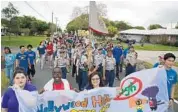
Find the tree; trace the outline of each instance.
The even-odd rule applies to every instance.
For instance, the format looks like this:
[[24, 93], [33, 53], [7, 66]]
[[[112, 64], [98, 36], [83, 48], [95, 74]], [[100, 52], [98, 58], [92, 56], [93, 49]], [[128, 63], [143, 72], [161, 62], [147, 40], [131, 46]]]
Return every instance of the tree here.
[[20, 19], [18, 17], [15, 17], [11, 18], [11, 25], [10, 32], [16, 34], [16, 36], [19, 34], [20, 30]]
[[117, 34], [117, 30], [118, 31], [116, 27], [112, 26], [109, 26], [108, 28], [109, 36], [113, 37]]
[[[5, 7], [4, 9], [2, 9], [2, 11], [1, 11], [5, 18], [8, 20], [9, 20], [9, 24], [7, 26], [10, 33], [9, 34], [9, 40], [10, 40], [10, 34], [11, 32], [10, 31], [13, 31], [11, 30], [12, 27], [14, 28], [14, 26], [11, 25], [12, 24], [15, 24], [11, 22], [15, 22], [15, 21], [11, 21], [11, 18], [12, 20], [14, 19], [12, 19], [15, 16], [19, 14], [19, 11], [13, 5], [10, 1], [7, 7]], [[15, 23], [16, 24], [16, 23]]]
[[147, 28], [150, 30], [162, 28], [165, 28], [161, 26], [162, 25], [156, 24], [152, 24]]
[[115, 25], [119, 31], [124, 30], [131, 29], [133, 27], [127, 23], [123, 21], [115, 21]]
[[178, 29], [178, 22], [177, 25], [176, 24], [175, 28]]
[[133, 27], [133, 28], [141, 30], [145, 30], [146, 29], [142, 26], [137, 26]]

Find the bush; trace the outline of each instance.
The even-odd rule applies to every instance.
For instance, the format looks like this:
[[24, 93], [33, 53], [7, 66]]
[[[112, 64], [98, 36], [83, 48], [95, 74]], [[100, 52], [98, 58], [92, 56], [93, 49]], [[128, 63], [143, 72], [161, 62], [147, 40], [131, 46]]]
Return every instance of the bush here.
[[175, 47], [178, 47], [178, 42], [177, 40], [174, 44]]

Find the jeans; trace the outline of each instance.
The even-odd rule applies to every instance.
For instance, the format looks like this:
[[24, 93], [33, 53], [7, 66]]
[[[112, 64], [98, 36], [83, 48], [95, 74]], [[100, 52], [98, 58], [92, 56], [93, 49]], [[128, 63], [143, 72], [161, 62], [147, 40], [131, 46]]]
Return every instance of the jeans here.
[[40, 66], [42, 70], [44, 67], [45, 55], [46, 54], [40, 54]]
[[9, 85], [13, 85], [13, 76], [14, 66], [12, 65], [13, 66], [6, 67], [5, 70], [6, 77], [10, 80], [9, 83]]
[[115, 73], [114, 70], [106, 70], [106, 84], [110, 83], [109, 84], [109, 87], [113, 87], [115, 77]]
[[61, 67], [62, 73], [62, 79], [66, 79], [67, 71], [66, 67]]
[[87, 71], [82, 69], [79, 69], [78, 83], [79, 88], [80, 92], [81, 90], [82, 92], [88, 83], [88, 78]]
[[133, 65], [129, 64], [126, 66], [126, 76], [132, 73], [136, 72], [136, 66], [131, 66]]

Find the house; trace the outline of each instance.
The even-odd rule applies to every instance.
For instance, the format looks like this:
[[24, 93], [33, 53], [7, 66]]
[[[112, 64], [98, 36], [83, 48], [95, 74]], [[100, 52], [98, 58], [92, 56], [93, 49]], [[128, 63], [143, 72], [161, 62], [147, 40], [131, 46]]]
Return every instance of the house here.
[[121, 37], [126, 36], [127, 38], [134, 39], [137, 41], [135, 42], [139, 42], [143, 39], [148, 42], [153, 43], [163, 44], [170, 43], [174, 44], [174, 43], [178, 42], [178, 29], [162, 29], [146, 30], [130, 29], [129, 30], [121, 31], [120, 33]]

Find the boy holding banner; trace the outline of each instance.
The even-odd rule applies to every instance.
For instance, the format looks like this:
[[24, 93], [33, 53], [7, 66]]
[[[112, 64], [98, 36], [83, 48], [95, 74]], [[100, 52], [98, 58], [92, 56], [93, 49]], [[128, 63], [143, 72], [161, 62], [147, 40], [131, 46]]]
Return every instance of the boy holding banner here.
[[170, 100], [170, 106], [174, 105], [173, 104], [173, 102], [172, 102], [174, 97], [175, 89], [175, 85], [177, 82], [177, 74], [175, 70], [173, 69], [172, 68], [172, 67], [174, 64], [176, 58], [174, 54], [170, 53], [168, 53], [164, 55], [164, 68], [166, 69], [167, 77], [167, 81], [168, 95], [170, 96], [168, 96]]

